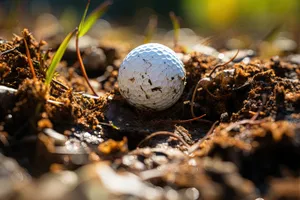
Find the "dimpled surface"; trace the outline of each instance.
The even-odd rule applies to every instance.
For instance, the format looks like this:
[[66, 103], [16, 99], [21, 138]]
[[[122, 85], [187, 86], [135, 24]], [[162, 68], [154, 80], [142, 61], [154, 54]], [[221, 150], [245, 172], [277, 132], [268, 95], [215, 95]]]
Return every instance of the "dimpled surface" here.
[[139, 46], [131, 51], [124, 60], [119, 69], [118, 82], [121, 95], [131, 104], [138, 108], [154, 110], [163, 110], [171, 106], [179, 99], [183, 92], [185, 84], [185, 77], [186, 75], [185, 70], [181, 61], [176, 55], [174, 51], [163, 45], [155, 43], [150, 43]]

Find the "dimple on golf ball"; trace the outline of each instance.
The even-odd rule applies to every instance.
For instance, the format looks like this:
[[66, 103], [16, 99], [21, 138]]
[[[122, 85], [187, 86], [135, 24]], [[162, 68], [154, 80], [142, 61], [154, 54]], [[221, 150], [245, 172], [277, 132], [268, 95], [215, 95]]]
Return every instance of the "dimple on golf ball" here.
[[137, 47], [128, 54], [121, 65], [119, 70], [118, 81], [119, 89], [122, 96], [132, 105], [141, 109], [155, 110], [157, 111], [166, 109], [172, 106], [179, 99], [183, 92], [185, 85], [186, 73], [183, 64], [174, 51], [164, 45], [156, 43], [149, 43]]

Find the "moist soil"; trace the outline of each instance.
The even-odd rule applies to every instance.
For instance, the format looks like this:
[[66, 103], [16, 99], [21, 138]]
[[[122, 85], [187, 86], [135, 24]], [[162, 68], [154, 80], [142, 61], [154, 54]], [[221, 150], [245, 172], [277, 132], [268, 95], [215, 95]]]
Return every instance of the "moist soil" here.
[[[50, 51], [45, 47], [46, 41], [37, 42], [27, 29], [22, 32], [23, 37], [15, 35], [12, 40], [0, 40], [0, 83], [1, 87], [0, 100], [0, 180], [1, 184], [0, 199], [253, 199], [257, 198], [274, 199], [300, 199], [300, 113], [300, 64], [292, 62], [286, 57], [272, 57], [265, 60], [254, 56], [247, 61], [241, 59], [222, 66], [225, 62], [213, 56], [195, 52], [186, 52], [178, 46], [174, 48], [183, 61], [187, 76], [187, 82], [183, 95], [175, 105], [165, 111], [155, 112], [139, 110], [127, 104], [126, 100], [119, 94], [117, 81], [118, 69], [129, 48], [116, 45], [100, 44], [91, 49], [81, 50], [86, 64], [86, 70], [99, 97], [93, 96], [79, 70], [75, 50], [68, 49], [49, 87], [44, 84], [47, 69], [55, 50]], [[36, 78], [31, 73], [24, 40], [27, 42], [35, 72]], [[92, 59], [98, 59], [96, 68]]]

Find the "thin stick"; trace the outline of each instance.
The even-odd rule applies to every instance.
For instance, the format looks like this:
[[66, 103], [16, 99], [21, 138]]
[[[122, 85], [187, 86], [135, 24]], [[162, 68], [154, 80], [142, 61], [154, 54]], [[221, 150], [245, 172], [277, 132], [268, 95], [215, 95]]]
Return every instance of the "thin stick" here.
[[190, 119], [184, 120], [173, 120], [172, 123], [186, 123], [195, 121], [202, 118], [206, 116], [206, 114], [205, 114], [201, 115], [201, 116]]
[[188, 153], [189, 151], [189, 155], [190, 154], [196, 150], [202, 142], [208, 138], [208, 136], [210, 136], [213, 132], [215, 128], [215, 127], [219, 121], [216, 121], [211, 127], [210, 129], [203, 138], [202, 138], [197, 142], [190, 147]]
[[91, 85], [89, 81], [89, 79], [86, 72], [82, 59], [79, 47], [79, 33], [77, 30], [76, 37], [76, 51], [78, 59], [80, 66], [83, 76], [85, 79], [89, 87], [95, 96], [99, 97]]
[[68, 87], [62, 83], [54, 79], [52, 81], [57, 84], [64, 88], [64, 89], [69, 90], [69, 87]]
[[25, 40], [25, 35], [23, 39], [24, 40], [26, 51], [27, 58], [30, 68], [34, 81], [36, 78], [36, 76], [32, 62], [29, 50], [26, 39]]
[[179, 136], [171, 132], [165, 131], [157, 131], [159, 132], [155, 132], [151, 134], [141, 141], [137, 146], [139, 148], [143, 143], [152, 138], [156, 136], [163, 135], [174, 137], [184, 144], [185, 146], [189, 148], [191, 146], [186, 142]]
[[161, 123], [165, 124], [167, 123], [170, 124], [168, 123], [173, 124], [188, 123], [190, 122], [197, 121], [205, 123], [209, 123], [212, 124], [212, 122], [208, 120], [204, 119], [201, 119], [205, 116], [207, 115], [205, 114], [202, 115], [198, 117], [185, 120], [154, 120], [149, 123], [158, 124], [163, 124]]

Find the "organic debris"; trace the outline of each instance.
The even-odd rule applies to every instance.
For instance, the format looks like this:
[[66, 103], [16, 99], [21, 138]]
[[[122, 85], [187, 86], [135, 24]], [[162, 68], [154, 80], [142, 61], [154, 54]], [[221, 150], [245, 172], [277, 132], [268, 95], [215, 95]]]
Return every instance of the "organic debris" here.
[[[49, 87], [44, 84], [52, 53], [42, 47], [46, 42], [37, 42], [26, 28], [22, 36], [15, 36], [13, 40], [0, 42], [0, 104], [0, 142], [3, 164], [0, 180], [4, 186], [0, 190], [0, 199], [104, 199], [108, 198], [121, 199], [251, 199], [259, 198], [278, 199], [298, 199], [300, 194], [297, 188], [300, 166], [299, 158], [300, 154], [300, 117], [299, 113], [300, 103], [299, 63], [289, 62], [286, 58], [273, 57], [269, 59], [254, 57], [255, 53], [232, 56], [232, 60], [220, 59], [214, 55], [207, 55], [198, 51], [190, 52], [179, 50], [180, 45], [176, 43], [177, 53], [185, 65], [187, 85], [179, 101], [169, 109], [158, 112], [148, 112], [139, 110], [129, 105], [119, 93], [117, 81], [118, 69], [123, 58], [130, 49], [126, 46], [93, 43], [93, 47], [87, 47], [81, 50], [87, 73], [98, 97], [88, 94], [90, 90], [78, 69], [75, 50], [69, 47], [53, 78]], [[94, 54], [102, 58], [96, 63]], [[33, 64], [35, 79], [29, 63]], [[5, 163], [11, 163], [12, 168], [8, 168]], [[25, 40], [30, 51], [26, 53], [26, 45]]]

